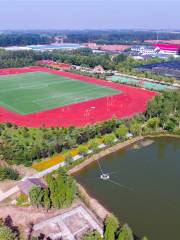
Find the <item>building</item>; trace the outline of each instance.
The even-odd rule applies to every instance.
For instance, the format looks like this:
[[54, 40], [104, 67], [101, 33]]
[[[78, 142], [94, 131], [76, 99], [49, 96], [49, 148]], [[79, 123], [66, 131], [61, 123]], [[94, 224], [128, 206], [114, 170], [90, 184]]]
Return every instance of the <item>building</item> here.
[[[89, 212], [91, 211], [82, 203], [80, 203], [68, 209], [64, 209], [64, 211], [58, 215], [44, 220], [39, 220], [41, 221], [35, 224], [34, 224], [32, 229], [30, 230], [33, 232], [33, 236], [39, 237], [43, 234], [44, 238], [42, 239], [49, 239], [56, 240], [60, 239], [65, 240], [82, 240], [84, 235], [89, 231], [95, 230], [99, 232], [102, 238], [103, 234], [103, 227], [101, 221], [95, 216], [93, 212]], [[30, 229], [28, 227], [27, 231], [28, 233]]]
[[124, 52], [126, 50], [131, 48], [131, 46], [129, 45], [110, 45], [102, 44], [90, 43], [86, 43], [84, 46], [87, 48], [89, 48], [93, 50], [104, 52], [113, 52], [117, 53]]
[[180, 45], [174, 44], [161, 44], [157, 43], [159, 44], [153, 44], [153, 46], [158, 48], [160, 49], [160, 53], [163, 54], [163, 53], [165, 54], [169, 53], [168, 54], [176, 55], [178, 52], [180, 48]]
[[93, 69], [94, 74], [95, 73], [103, 74], [105, 72], [103, 67], [99, 65], [97, 66]]
[[160, 48], [155, 46], [151, 46], [139, 45], [135, 45], [131, 47], [131, 54], [142, 55], [155, 55], [159, 53], [160, 52]]
[[45, 188], [48, 186], [40, 179], [38, 178], [27, 178], [27, 179], [19, 183], [18, 187], [19, 187], [21, 193], [27, 195], [28, 197], [29, 193], [29, 192], [32, 188], [33, 187], [37, 186], [44, 189]]
[[57, 36], [53, 39], [55, 40], [55, 44], [60, 44], [58, 43], [63, 44], [64, 43], [64, 39], [67, 37], [61, 36]]
[[174, 61], [170, 61], [158, 63], [150, 64], [146, 64], [135, 69], [139, 70], [137, 71], [146, 72], [151, 72], [155, 74], [160, 75], [166, 76], [173, 77], [177, 79], [180, 79], [180, 61], [176, 61], [178, 60]]

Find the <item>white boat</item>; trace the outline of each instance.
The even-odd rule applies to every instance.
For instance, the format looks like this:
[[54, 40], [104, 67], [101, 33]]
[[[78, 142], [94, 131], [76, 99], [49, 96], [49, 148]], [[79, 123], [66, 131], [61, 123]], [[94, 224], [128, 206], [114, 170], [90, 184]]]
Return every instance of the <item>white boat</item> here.
[[105, 173], [104, 173], [100, 175], [100, 179], [105, 180], [109, 180], [110, 178], [109, 174]]

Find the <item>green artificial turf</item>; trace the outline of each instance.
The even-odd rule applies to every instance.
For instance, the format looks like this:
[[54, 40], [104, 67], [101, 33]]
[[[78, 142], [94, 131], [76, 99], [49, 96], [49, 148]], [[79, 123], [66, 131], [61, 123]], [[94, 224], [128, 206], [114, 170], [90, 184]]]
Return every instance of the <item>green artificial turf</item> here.
[[112, 95], [121, 93], [120, 91], [110, 88], [88, 83], [73, 79], [49, 73], [43, 72], [35, 72], [31, 73], [17, 74], [2, 76], [0, 76], [0, 106], [4, 107], [9, 110], [14, 112], [19, 113], [24, 115], [64, 106], [77, 103]]

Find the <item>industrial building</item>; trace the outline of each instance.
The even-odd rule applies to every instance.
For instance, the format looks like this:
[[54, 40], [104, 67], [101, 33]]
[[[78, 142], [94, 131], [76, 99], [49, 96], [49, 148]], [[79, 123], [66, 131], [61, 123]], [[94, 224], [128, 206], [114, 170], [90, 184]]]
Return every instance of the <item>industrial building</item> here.
[[147, 72], [145, 71], [151, 72], [155, 74], [166, 76], [173, 77], [180, 80], [180, 61], [170, 61], [166, 62], [152, 64], [148, 64], [141, 66], [135, 69], [142, 72]]

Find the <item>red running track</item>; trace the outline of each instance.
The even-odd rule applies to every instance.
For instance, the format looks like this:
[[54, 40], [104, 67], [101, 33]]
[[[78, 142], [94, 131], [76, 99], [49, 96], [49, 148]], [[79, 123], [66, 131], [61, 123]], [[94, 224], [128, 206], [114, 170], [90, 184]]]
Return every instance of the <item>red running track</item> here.
[[123, 91], [120, 94], [108, 97], [105, 97], [76, 104], [74, 104], [45, 111], [26, 115], [22, 115], [12, 112], [0, 106], [0, 123], [7, 123], [7, 122], [15, 124], [19, 126], [34, 127], [39, 127], [43, 126], [47, 127], [64, 126], [62, 127], [74, 126], [81, 127], [86, 125], [104, 121], [110, 119], [114, 116], [118, 118], [132, 117], [135, 114], [144, 112], [146, 108], [148, 101], [152, 99], [152, 98], [159, 93], [146, 90], [106, 81], [75, 74], [53, 70], [47, 68], [41, 67], [28, 67], [30, 68], [12, 69], [0, 69], [0, 75], [18, 74], [23, 73], [41, 71], [47, 72], [59, 75], [64, 76], [94, 84], [105, 86]]

